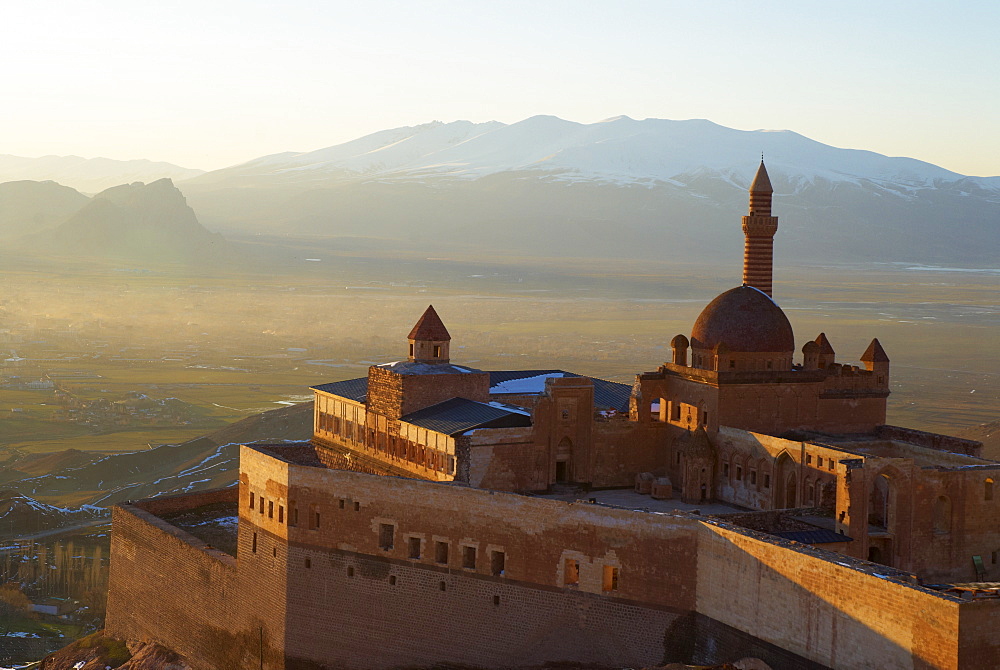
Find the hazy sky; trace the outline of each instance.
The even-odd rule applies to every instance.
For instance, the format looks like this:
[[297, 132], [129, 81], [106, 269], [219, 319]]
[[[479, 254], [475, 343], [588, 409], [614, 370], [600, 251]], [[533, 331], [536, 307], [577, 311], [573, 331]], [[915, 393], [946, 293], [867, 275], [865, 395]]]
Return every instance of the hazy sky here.
[[210, 170], [271, 153], [319, 149], [385, 128], [456, 119], [513, 122], [541, 113], [587, 123], [618, 115], [675, 119], [704, 118], [738, 129], [791, 129], [824, 143], [922, 159], [965, 174], [1000, 176], [1000, 2], [827, 2], [555, 1], [287, 0], [57, 1], [7, 0], [0, 5], [0, 49], [5, 77], [0, 85], [0, 154], [35, 156], [50, 154], [162, 160]]

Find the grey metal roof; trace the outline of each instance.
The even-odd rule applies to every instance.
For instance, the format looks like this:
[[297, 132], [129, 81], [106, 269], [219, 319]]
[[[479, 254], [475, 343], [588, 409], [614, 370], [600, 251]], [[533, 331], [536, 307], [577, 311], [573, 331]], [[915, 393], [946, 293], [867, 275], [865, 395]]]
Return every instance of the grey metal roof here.
[[311, 387], [311, 389], [351, 399], [357, 402], [365, 403], [366, 399], [368, 384], [368, 377], [347, 380], [323, 384]]
[[[592, 378], [594, 389], [594, 404], [597, 409], [614, 409], [621, 412], [627, 412], [629, 408], [629, 400], [631, 393], [631, 385], [599, 379]], [[347, 380], [323, 384], [311, 387], [311, 389], [347, 398], [362, 403], [366, 401], [368, 377]], [[544, 370], [496, 371], [489, 371], [491, 387], [508, 381], [555, 374], [561, 374], [567, 377], [581, 377], [581, 375], [556, 369]]]
[[825, 529], [819, 529], [815, 530], [791, 531], [772, 533], [774, 535], [786, 539], [810, 545], [829, 543], [845, 542], [854, 541], [851, 537], [839, 534], [831, 530]]
[[531, 425], [530, 417], [523, 412], [513, 411], [492, 405], [461, 398], [453, 398], [401, 417], [401, 421], [453, 436], [477, 428], [526, 427]]
[[[628, 412], [632, 387], [630, 385], [591, 377], [594, 387], [594, 403], [596, 408], [604, 410], [613, 409], [622, 412]], [[493, 371], [490, 371], [490, 386], [494, 387], [500, 384], [515, 380], [548, 375], [561, 374], [566, 377], [582, 377], [583, 375], [556, 369], [547, 370]]]

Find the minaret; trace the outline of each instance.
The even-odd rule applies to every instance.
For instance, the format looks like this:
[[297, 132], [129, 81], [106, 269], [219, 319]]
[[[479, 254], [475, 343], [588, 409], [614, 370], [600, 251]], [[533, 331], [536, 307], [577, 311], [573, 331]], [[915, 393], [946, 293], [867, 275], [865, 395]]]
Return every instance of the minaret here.
[[409, 345], [409, 361], [432, 364], [449, 364], [449, 355], [450, 335], [431, 304], [426, 310], [408, 335]]
[[771, 297], [772, 292], [773, 237], [777, 229], [777, 217], [771, 216], [771, 203], [773, 190], [762, 158], [761, 163], [749, 190], [749, 214], [741, 219], [745, 238], [744, 266], [743, 283], [758, 289]]

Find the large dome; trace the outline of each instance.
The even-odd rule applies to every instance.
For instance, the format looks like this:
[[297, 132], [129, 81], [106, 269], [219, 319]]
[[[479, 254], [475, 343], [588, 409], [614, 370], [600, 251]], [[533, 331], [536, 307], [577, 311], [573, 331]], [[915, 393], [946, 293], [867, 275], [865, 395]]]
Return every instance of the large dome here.
[[717, 345], [723, 344], [732, 352], [754, 353], [773, 352], [794, 352], [794, 340], [792, 328], [783, 311], [770, 297], [758, 289], [745, 285], [722, 293], [706, 306], [696, 321], [692, 330], [691, 345], [693, 349], [714, 350]]

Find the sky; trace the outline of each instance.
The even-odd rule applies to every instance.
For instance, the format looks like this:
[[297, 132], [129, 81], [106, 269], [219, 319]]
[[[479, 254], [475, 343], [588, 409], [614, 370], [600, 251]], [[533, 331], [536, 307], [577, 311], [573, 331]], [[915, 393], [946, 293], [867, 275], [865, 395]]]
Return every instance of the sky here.
[[1000, 176], [1000, 3], [895, 1], [788, 2], [594, 1], [296, 0], [172, 0], [168, 4], [117, 0], [7, 0], [0, 5], [0, 56], [5, 64], [0, 94], [0, 154], [34, 157], [51, 154], [165, 161], [192, 168], [216, 169], [278, 152], [316, 150], [388, 128], [462, 119], [511, 123], [542, 113], [587, 124], [622, 114], [635, 118], [706, 119], [737, 129], [789, 129], [826, 144], [921, 159], [966, 175]]

